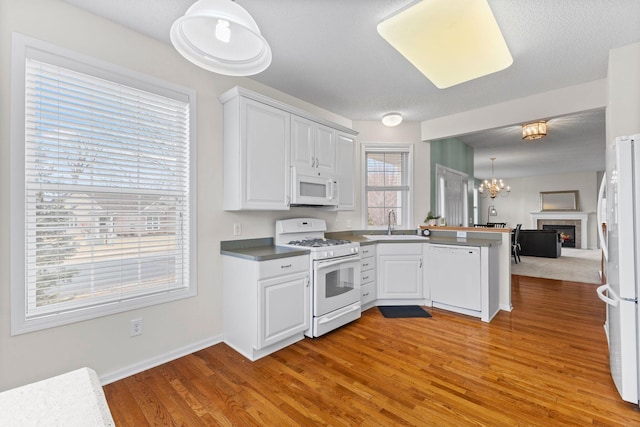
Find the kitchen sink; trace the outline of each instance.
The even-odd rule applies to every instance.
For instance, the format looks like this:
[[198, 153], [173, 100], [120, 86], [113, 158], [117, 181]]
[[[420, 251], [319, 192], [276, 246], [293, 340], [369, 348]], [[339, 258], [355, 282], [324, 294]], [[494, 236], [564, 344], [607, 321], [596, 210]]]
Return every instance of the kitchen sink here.
[[415, 235], [407, 234], [388, 235], [384, 234], [377, 234], [373, 235], [363, 235], [363, 237], [369, 240], [418, 240], [422, 239], [427, 240], [427, 237]]

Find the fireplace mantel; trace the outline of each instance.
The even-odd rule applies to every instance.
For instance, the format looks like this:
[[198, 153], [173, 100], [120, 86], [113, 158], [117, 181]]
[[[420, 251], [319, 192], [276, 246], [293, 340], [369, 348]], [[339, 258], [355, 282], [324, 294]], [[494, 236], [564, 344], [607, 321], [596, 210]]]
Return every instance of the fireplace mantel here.
[[537, 227], [538, 220], [571, 220], [580, 221], [581, 233], [582, 236], [580, 248], [584, 249], [588, 249], [588, 225], [589, 215], [594, 212], [570, 211], [539, 211], [537, 212], [530, 212], [531, 220], [531, 224], [530, 228], [536, 229]]

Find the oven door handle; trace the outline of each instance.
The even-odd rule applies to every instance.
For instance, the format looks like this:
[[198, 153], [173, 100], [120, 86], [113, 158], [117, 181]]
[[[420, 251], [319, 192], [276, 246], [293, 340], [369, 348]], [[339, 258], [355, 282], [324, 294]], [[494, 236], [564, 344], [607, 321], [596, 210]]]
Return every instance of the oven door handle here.
[[334, 316], [322, 318], [318, 323], [319, 324], [323, 324], [328, 323], [340, 317], [341, 317], [350, 312], [360, 310], [361, 308], [360, 304], [353, 306], [349, 309], [345, 311], [341, 311]]
[[317, 261], [317, 265], [318, 269], [323, 268], [329, 267], [347, 262], [352, 262], [357, 261], [359, 260], [359, 256], [355, 255], [357, 256], [352, 256], [342, 257], [334, 260], [326, 261]]

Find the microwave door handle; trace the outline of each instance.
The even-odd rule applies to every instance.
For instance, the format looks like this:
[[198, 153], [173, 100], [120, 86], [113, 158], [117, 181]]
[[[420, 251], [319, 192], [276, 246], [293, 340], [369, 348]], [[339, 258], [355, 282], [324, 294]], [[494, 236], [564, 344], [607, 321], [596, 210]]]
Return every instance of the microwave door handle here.
[[328, 188], [327, 190], [328, 194], [327, 196], [328, 200], [332, 200], [337, 199], [338, 195], [337, 181], [331, 179], [329, 180], [328, 181]]

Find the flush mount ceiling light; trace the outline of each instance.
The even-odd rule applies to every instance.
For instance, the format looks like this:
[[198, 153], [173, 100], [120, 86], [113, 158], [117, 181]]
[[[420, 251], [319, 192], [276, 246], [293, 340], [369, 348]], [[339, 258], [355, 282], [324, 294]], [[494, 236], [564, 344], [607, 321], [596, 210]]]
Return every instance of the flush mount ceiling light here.
[[505, 69], [511, 65], [513, 60], [501, 32], [486, 0], [423, 0], [380, 23], [377, 27], [378, 33], [407, 59], [437, 87], [442, 89]]
[[272, 57], [270, 48], [267, 42], [261, 34], [256, 22], [244, 8], [231, 0], [199, 0], [190, 7], [183, 16], [177, 19], [171, 27], [170, 36], [171, 42], [179, 53], [191, 62], [203, 68], [216, 73], [234, 76], [245, 76], [252, 75], [262, 72], [270, 65]]
[[547, 126], [545, 121], [541, 121], [533, 123], [529, 123], [522, 126], [522, 139], [527, 140], [535, 140], [543, 138], [547, 135]]
[[403, 116], [399, 113], [389, 113], [385, 115], [384, 115], [382, 119], [382, 123], [386, 126], [387, 126], [391, 127], [399, 125], [403, 120]]

